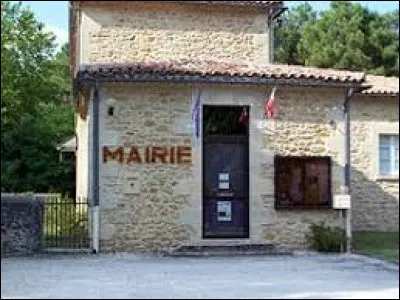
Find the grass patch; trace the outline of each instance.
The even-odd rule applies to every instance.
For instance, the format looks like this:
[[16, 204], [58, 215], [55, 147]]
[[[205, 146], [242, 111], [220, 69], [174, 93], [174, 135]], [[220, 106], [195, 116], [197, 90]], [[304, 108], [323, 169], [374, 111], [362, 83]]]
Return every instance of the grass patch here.
[[399, 262], [399, 232], [393, 232], [371, 231], [354, 231], [353, 234], [353, 248], [355, 252], [366, 255], [384, 259], [394, 262]]

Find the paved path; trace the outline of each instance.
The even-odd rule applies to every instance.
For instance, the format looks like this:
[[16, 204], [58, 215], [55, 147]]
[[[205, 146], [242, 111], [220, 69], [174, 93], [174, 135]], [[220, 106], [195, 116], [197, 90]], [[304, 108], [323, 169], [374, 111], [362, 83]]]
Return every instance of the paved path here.
[[22, 298], [144, 298], [283, 298], [289, 299], [312, 298], [339, 299], [337, 298], [392, 299], [399, 299], [399, 274], [395, 267], [390, 269], [379, 264], [359, 259], [355, 256], [327, 256], [315, 255], [309, 256], [245, 257], [173, 258], [141, 256], [130, 254], [104, 254], [99, 256], [91, 255], [53, 255], [25, 258], [3, 258], [1, 262], [1, 299]]

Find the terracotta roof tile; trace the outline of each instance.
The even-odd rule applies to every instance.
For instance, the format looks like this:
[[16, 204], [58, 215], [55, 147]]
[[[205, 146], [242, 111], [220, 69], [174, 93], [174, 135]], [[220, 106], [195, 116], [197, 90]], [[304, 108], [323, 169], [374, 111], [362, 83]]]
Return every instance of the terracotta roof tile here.
[[272, 4], [283, 5], [283, 1], [171, 1], [174, 2], [192, 3], [199, 4], [216, 4], [229, 5], [248, 6], [268, 7], [270, 7]]
[[[226, 5], [247, 6], [267, 8], [268, 8], [274, 5], [281, 6], [283, 6], [284, 1], [169, 1], [172, 2], [184, 3], [199, 4], [213, 4], [218, 5], [216, 4], [222, 5]], [[86, 1], [69, 1], [75, 3], [79, 5], [80, 4]]]
[[397, 77], [389, 77], [381, 76], [367, 75], [366, 78], [365, 82], [363, 85], [367, 86], [371, 86], [369, 89], [363, 90], [362, 94], [379, 95], [377, 94], [394, 95], [398, 95], [399, 93], [399, 78]]
[[181, 60], [177, 61], [157, 61], [141, 62], [121, 64], [101, 64], [83, 65], [80, 69], [80, 76], [87, 76], [108, 77], [116, 75], [126, 76], [136, 74], [181, 75], [194, 75], [208, 77], [218, 76], [233, 77], [270, 78], [279, 79], [293, 79], [319, 81], [323, 81], [333, 83], [361, 83], [364, 79], [364, 73], [330, 69], [326, 69], [288, 65], [282, 65], [274, 64], [262, 65], [206, 60]]

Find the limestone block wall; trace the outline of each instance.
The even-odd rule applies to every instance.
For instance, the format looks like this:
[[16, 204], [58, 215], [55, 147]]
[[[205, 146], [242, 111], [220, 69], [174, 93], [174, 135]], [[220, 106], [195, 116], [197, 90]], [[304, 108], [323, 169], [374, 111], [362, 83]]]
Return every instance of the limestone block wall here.
[[41, 250], [42, 225], [41, 214], [41, 205], [40, 200], [32, 195], [23, 195], [1, 194], [1, 254], [8, 256], [34, 254]]
[[399, 180], [398, 175], [391, 178], [383, 178], [379, 173], [379, 134], [399, 134], [399, 97], [365, 96], [359, 95], [351, 103], [351, 129], [352, 133], [351, 150], [351, 161], [352, 165], [351, 174], [351, 190], [353, 202], [353, 228], [357, 230], [398, 230], [399, 226]]
[[[269, 243], [288, 248], [302, 248], [307, 247], [304, 236], [311, 223], [324, 220], [329, 225], [339, 225], [339, 212], [332, 210], [274, 210], [274, 171], [273, 160], [274, 154], [297, 155], [332, 155], [332, 192], [336, 194], [343, 183], [343, 123], [339, 114], [335, 113], [335, 106], [342, 104], [344, 91], [335, 89], [278, 88], [276, 96], [279, 100], [279, 117], [273, 121], [266, 121], [262, 118], [264, 101], [271, 91], [271, 87], [202, 86], [202, 103], [210, 104], [250, 105], [250, 238], [233, 240], [206, 240], [201, 238], [202, 219], [201, 170], [202, 137], [195, 139], [184, 124], [190, 124], [192, 99], [197, 96], [198, 86], [167, 84], [102, 84], [100, 108], [100, 150], [104, 145], [125, 147], [127, 154], [132, 144], [139, 148], [149, 145], [175, 146], [187, 145], [192, 147], [192, 164], [134, 164], [120, 163], [116, 159], [100, 163], [100, 221], [101, 251], [114, 250], [126, 251], [135, 250], [166, 250], [183, 245], [193, 245]], [[334, 128], [327, 123], [333, 118], [337, 120], [338, 127]], [[113, 117], [108, 114], [110, 105], [114, 108]]]
[[[190, 236], [190, 226], [186, 226], [180, 223], [179, 219], [181, 211], [188, 201], [188, 194], [174, 190], [182, 180], [192, 177], [192, 166], [188, 164], [121, 164], [115, 161], [100, 164], [100, 220], [101, 250], [148, 250], [152, 251], [163, 250], [178, 246]], [[153, 85], [117, 84], [115, 85], [104, 85], [101, 89], [100, 114], [100, 133], [101, 149], [104, 145], [111, 146], [125, 146], [128, 154], [131, 146], [143, 149], [148, 146], [179, 146], [192, 144], [189, 137], [174, 135], [172, 131], [174, 117], [181, 111], [190, 112], [190, 88], [186, 87], [170, 85]], [[114, 116], [108, 116], [108, 108], [111, 104], [114, 108]], [[123, 159], [126, 163], [126, 154]]]
[[[343, 103], [343, 90], [299, 88], [278, 88], [276, 96], [279, 100], [279, 117], [273, 121], [267, 121], [263, 119], [263, 107], [265, 99], [270, 95], [271, 87], [245, 87], [241, 86], [222, 87], [209, 86], [203, 89], [202, 94], [203, 104], [226, 105], [250, 105], [250, 143], [249, 147], [250, 169], [250, 199], [249, 203], [250, 221], [250, 238], [239, 240], [207, 240], [201, 239], [201, 197], [190, 197], [190, 203], [183, 213], [184, 221], [189, 222], [196, 229], [190, 237], [189, 245], [208, 245], [260, 243], [270, 243], [287, 248], [307, 248], [305, 237], [311, 223], [325, 221], [327, 225], [340, 226], [339, 212], [332, 210], [274, 210], [274, 170], [273, 159], [275, 154], [288, 155], [307, 155], [311, 156], [324, 155], [332, 155], [332, 192], [337, 193], [344, 182], [343, 161], [344, 137], [340, 130], [343, 129], [343, 122], [335, 109]], [[201, 138], [194, 145], [197, 154], [195, 158], [196, 170], [201, 167]], [[201, 190], [201, 171], [195, 171], [194, 177], [196, 189]], [[335, 119], [339, 125], [336, 129], [328, 125], [330, 119]], [[193, 97], [197, 94], [195, 90]]]
[[259, 10], [226, 6], [168, 3], [140, 1], [106, 1], [102, 3], [97, 1], [85, 1], [82, 5], [80, 32], [80, 63], [125, 63], [135, 61], [144, 61], [178, 59], [189, 59], [202, 60], [206, 59], [221, 60], [234, 60], [246, 62], [264, 63], [268, 62], [269, 54], [267, 14]]
[[[263, 147], [275, 154], [295, 156], [331, 156], [332, 160], [331, 178], [332, 182], [332, 194], [339, 193], [341, 187], [344, 183], [344, 128], [343, 115], [338, 109], [343, 103], [343, 90], [332, 89], [294, 88], [292, 89], [284, 89], [277, 93], [279, 104], [278, 119], [270, 125], [271, 129], [263, 132]], [[330, 226], [340, 226], [341, 222], [338, 211], [332, 209], [322, 210], [297, 210], [291, 211], [274, 209], [274, 196], [272, 188], [261, 194], [263, 205], [266, 209], [266, 213], [262, 227], [263, 239], [279, 245], [284, 245], [290, 248], [303, 248], [307, 247], [305, 236], [309, 229], [310, 224], [323, 221]], [[268, 164], [260, 169], [260, 177], [269, 181], [269, 186], [273, 185], [274, 165]], [[335, 120], [336, 127], [329, 125], [330, 120]], [[254, 110], [263, 109], [260, 107]]]

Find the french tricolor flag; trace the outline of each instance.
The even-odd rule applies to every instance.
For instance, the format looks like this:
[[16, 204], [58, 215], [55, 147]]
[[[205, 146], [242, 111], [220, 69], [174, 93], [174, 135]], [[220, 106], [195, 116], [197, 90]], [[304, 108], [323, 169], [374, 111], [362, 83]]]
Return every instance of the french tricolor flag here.
[[275, 97], [276, 87], [274, 86], [271, 93], [270, 97], [266, 101], [264, 109], [264, 116], [269, 119], [273, 119], [276, 117], [277, 113], [277, 104], [275, 100]]

